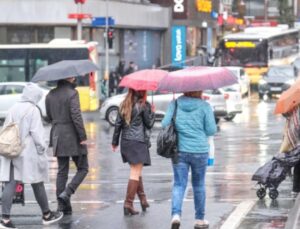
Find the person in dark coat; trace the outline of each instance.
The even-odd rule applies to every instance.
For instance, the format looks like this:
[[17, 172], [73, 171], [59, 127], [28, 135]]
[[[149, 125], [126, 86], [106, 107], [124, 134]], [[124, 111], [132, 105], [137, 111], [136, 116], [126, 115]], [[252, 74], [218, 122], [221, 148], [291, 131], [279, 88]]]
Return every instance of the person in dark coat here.
[[[118, 86], [120, 82], [121, 81], [125, 74], [125, 62], [124, 60], [120, 60], [120, 61], [116, 69], [117, 78], [116, 76], [117, 82], [116, 82]], [[124, 88], [122, 87], [118, 87], [117, 90], [117, 94], [118, 94], [122, 93]]]
[[148, 148], [149, 144], [149, 139], [145, 132], [150, 129], [151, 129], [154, 123], [154, 109], [146, 100], [147, 96], [146, 91], [134, 91], [133, 89], [129, 89], [126, 97], [120, 106], [119, 113], [116, 120], [112, 143], [112, 150], [115, 152], [119, 144], [119, 139], [121, 134], [121, 153], [124, 163], [129, 163], [130, 167], [130, 177], [128, 182], [126, 198], [124, 204], [124, 215], [134, 215], [139, 213], [133, 208], [133, 203], [136, 193], [139, 198], [143, 212], [149, 207], [143, 187], [142, 174], [142, 169], [144, 165], [147, 166], [151, 165], [149, 150]]
[[[58, 202], [58, 210], [62, 211], [66, 214], [72, 214], [72, 209], [70, 199], [71, 196], [76, 190], [88, 173], [88, 168], [87, 149], [86, 142], [87, 138], [84, 126], [80, 108], [79, 96], [77, 90], [75, 90], [76, 85], [74, 77], [63, 80], [59, 80], [56, 87], [50, 91], [46, 98], [46, 109], [47, 115], [52, 125], [50, 136], [50, 144], [53, 148], [54, 157], [57, 157], [58, 165], [58, 169], [56, 185], [56, 194]], [[74, 162], [78, 171], [67, 186], [69, 169], [69, 165], [70, 157]]]
[[117, 81], [116, 83], [117, 79], [117, 73], [113, 71], [111, 73], [110, 71], [109, 80], [109, 97], [113, 95], [115, 91], [116, 86], [118, 85], [116, 85]]
[[135, 70], [135, 65], [133, 61], [130, 61], [129, 66], [125, 71], [125, 75], [127, 75], [133, 73]]

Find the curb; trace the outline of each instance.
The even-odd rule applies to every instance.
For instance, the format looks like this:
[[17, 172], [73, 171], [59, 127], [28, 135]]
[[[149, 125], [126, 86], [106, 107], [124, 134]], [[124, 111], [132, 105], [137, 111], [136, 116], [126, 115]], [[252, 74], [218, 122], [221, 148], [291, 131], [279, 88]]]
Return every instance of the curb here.
[[296, 199], [295, 203], [293, 207], [288, 215], [288, 217], [287, 221], [285, 225], [285, 229], [296, 229], [298, 228], [298, 224], [300, 213], [300, 195], [299, 193]]
[[248, 200], [240, 203], [230, 215], [220, 228], [221, 229], [237, 229], [242, 221], [243, 219], [253, 207], [256, 202], [257, 201], [252, 200]]

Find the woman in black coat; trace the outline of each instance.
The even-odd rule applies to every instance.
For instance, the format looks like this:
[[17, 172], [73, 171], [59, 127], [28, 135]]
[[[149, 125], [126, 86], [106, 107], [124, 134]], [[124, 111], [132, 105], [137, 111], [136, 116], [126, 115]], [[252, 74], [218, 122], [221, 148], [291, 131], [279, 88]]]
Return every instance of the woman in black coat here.
[[146, 133], [147, 129], [151, 129], [154, 123], [154, 112], [150, 105], [146, 100], [147, 96], [146, 91], [136, 91], [130, 88], [125, 99], [121, 104], [118, 116], [115, 125], [112, 143], [112, 150], [115, 152], [119, 144], [119, 139], [121, 134], [121, 153], [124, 163], [128, 162], [130, 165], [130, 177], [128, 182], [126, 198], [124, 204], [124, 215], [134, 215], [139, 213], [133, 208], [133, 203], [136, 193], [137, 193], [141, 203], [142, 210], [145, 211], [149, 206], [144, 191], [142, 179], [142, 169], [144, 165], [147, 166], [151, 165], [150, 156], [148, 147], [149, 143], [149, 139]]

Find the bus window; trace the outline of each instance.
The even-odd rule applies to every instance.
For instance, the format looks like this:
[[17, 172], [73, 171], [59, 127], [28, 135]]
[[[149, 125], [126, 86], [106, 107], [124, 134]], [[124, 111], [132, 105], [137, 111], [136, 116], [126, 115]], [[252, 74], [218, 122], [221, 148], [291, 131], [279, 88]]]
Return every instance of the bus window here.
[[85, 76], [81, 76], [76, 78], [76, 84], [79, 86], [89, 86], [89, 76], [87, 73]]
[[252, 66], [250, 65], [259, 66], [266, 66], [267, 64], [267, 58], [266, 45], [262, 43], [258, 43], [255, 48], [226, 48], [223, 50], [222, 61], [222, 65], [225, 66]]
[[25, 67], [26, 61], [25, 63], [26, 56], [26, 52], [23, 50], [7, 49], [3, 49], [1, 50], [0, 51], [0, 82], [22, 81], [26, 81], [26, 72]]

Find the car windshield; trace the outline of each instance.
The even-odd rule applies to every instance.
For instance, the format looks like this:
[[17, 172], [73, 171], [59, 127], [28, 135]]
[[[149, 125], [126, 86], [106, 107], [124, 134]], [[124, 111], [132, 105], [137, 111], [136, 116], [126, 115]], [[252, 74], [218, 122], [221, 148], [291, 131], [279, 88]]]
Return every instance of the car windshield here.
[[272, 67], [274, 68], [270, 68], [267, 74], [268, 77], [272, 77], [272, 78], [276, 77], [287, 78], [293, 78], [294, 76], [294, 69], [291, 67]]
[[232, 86], [223, 87], [222, 89], [226, 92], [238, 92], [239, 86], [240, 85], [230, 85]]

